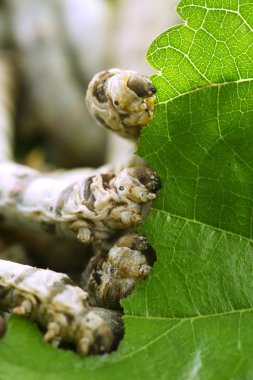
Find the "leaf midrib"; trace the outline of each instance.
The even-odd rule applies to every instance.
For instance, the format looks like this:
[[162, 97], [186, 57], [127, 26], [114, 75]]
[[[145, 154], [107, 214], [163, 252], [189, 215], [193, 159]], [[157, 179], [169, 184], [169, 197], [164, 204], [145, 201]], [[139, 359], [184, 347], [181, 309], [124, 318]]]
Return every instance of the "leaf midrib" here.
[[252, 312], [253, 311], [253, 307], [250, 308], [242, 309], [228, 311], [226, 312], [221, 312], [214, 314], [201, 315], [190, 317], [177, 318], [173, 317], [154, 317], [146, 316], [148, 317], [142, 316], [128, 316], [126, 315], [127, 318], [138, 319], [143, 319], [146, 321], [150, 319], [151, 320], [167, 320], [169, 321], [174, 320], [178, 320], [178, 323], [177, 323], [168, 329], [151, 340], [145, 345], [144, 345], [133, 351], [121, 357], [116, 361], [119, 362], [133, 356], [146, 349], [150, 346], [155, 343], [163, 337], [167, 335], [172, 331], [174, 330], [180, 326], [184, 323], [190, 321], [191, 323], [197, 320], [208, 318], [224, 316], [238, 313], [241, 314], [248, 312]]
[[125, 314], [124, 317], [131, 319], [144, 319], [145, 321], [150, 320], [158, 320], [177, 321], [181, 321], [185, 322], [188, 321], [192, 321], [201, 319], [217, 317], [229, 315], [238, 313], [253, 312], [253, 304], [252, 307], [250, 307], [242, 309], [236, 309], [225, 311], [207, 314], [200, 314], [192, 316], [182, 317], [163, 317], [151, 316], [131, 315]]
[[[208, 89], [214, 87], [219, 87], [228, 85], [233, 84], [238, 84], [246, 82], [250, 82], [253, 81], [253, 78], [244, 78], [246, 79], [242, 79], [231, 81], [221, 82], [215, 83], [211, 83], [211, 84], [207, 86], [203, 86], [199, 87], [193, 89], [182, 93], [176, 96], [172, 97], [165, 101], [158, 101], [157, 100], [156, 105], [161, 105], [165, 104], [166, 105], [171, 102], [172, 102], [177, 99], [186, 95], [188, 95], [199, 91]], [[160, 73], [156, 74], [154, 74], [156, 78], [157, 77], [160, 76], [166, 79], [163, 75], [161, 71]]]
[[253, 239], [242, 235], [237, 234], [234, 232], [217, 227], [214, 226], [210, 224], [204, 223], [200, 221], [192, 219], [182, 216], [174, 214], [168, 211], [159, 209], [154, 207], [151, 207], [151, 211], [164, 214], [173, 218], [177, 218], [186, 222], [189, 223], [200, 225], [204, 227], [212, 229], [219, 232], [223, 234], [227, 234], [242, 239], [240, 240], [245, 240], [249, 243], [251, 244], [253, 243]]

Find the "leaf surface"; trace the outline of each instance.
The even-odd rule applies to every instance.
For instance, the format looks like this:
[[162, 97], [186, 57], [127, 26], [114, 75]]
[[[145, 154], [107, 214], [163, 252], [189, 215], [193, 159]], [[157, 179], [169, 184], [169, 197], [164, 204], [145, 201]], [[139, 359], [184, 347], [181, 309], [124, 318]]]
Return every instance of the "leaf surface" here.
[[141, 228], [157, 252], [157, 261], [148, 280], [144, 281], [128, 299], [123, 302], [125, 313], [125, 336], [117, 352], [99, 357], [82, 358], [71, 352], [54, 349], [41, 341], [41, 335], [35, 326], [20, 318], [10, 319], [8, 334], [0, 343], [0, 380], [6, 380], [10, 378], [23, 379], [141, 379], [252, 379], [253, 373], [253, 153], [253, 4], [245, 0], [181, 0], [177, 10], [186, 23], [173, 27], [159, 36], [152, 44], [148, 52], [148, 60], [157, 72], [152, 79], [157, 89], [157, 99], [154, 120], [142, 135], [138, 152], [158, 171], [163, 186], [158, 200], [154, 203], [150, 215]]

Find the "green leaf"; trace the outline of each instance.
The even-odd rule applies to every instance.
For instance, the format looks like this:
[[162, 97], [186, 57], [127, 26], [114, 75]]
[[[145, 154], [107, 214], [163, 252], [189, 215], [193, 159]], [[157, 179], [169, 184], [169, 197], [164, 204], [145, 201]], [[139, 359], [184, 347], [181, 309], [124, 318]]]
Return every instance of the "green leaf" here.
[[181, 0], [177, 10], [186, 23], [174, 27], [160, 35], [151, 46], [148, 52], [148, 60], [158, 73], [152, 78], [157, 90], [156, 117], [142, 135], [139, 151], [159, 173], [163, 185], [160, 195], [142, 229], [157, 252], [157, 261], [148, 280], [141, 283], [132, 296], [123, 302], [125, 311], [125, 338], [116, 352], [105, 356], [82, 358], [69, 351], [57, 350], [42, 342], [41, 335], [35, 326], [20, 318], [11, 318], [7, 335], [0, 343], [0, 379], [82, 379], [86, 378], [99, 379], [253, 379], [253, 149], [253, 5], [247, 0]]

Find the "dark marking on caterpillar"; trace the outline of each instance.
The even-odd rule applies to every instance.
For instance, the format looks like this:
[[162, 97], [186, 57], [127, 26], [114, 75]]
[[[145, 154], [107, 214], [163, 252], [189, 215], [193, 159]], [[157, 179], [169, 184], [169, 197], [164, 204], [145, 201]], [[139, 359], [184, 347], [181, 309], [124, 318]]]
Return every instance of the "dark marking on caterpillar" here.
[[70, 285], [75, 287], [77, 286], [71, 278], [67, 277], [64, 278], [60, 281], [65, 285]]
[[99, 103], [103, 103], [107, 102], [107, 97], [105, 91], [105, 82], [106, 82], [108, 78], [113, 77], [111, 76], [115, 75], [107, 71], [103, 71], [99, 77], [99, 79], [95, 82], [93, 92], [93, 96], [97, 99]]
[[86, 207], [92, 211], [93, 209], [94, 211], [94, 206], [95, 198], [90, 188], [93, 181], [93, 176], [92, 176], [88, 178], [87, 179], [84, 183], [84, 189], [83, 193], [84, 199], [83, 203]]
[[102, 281], [101, 279], [101, 275], [99, 273], [95, 272], [91, 274], [93, 275], [92, 276], [94, 280], [98, 286], [101, 285]]
[[85, 182], [83, 196], [84, 194], [84, 199], [87, 200], [91, 197], [92, 194], [91, 191], [90, 187], [92, 183], [93, 179], [92, 175], [91, 177], [87, 178], [87, 180]]
[[25, 270], [16, 278], [15, 283], [17, 285], [21, 283], [26, 279], [29, 277], [34, 275], [38, 270], [38, 269], [31, 267]]
[[106, 174], [101, 174], [102, 179], [103, 183], [103, 187], [105, 190], [109, 189], [109, 185], [111, 180], [114, 176], [112, 173], [108, 173]]
[[56, 214], [57, 216], [61, 216], [61, 213], [65, 203], [69, 198], [70, 197], [72, 192], [73, 192], [73, 184], [71, 184], [71, 185], [65, 188], [60, 195], [56, 206]]
[[62, 279], [58, 281], [53, 283], [52, 287], [50, 288], [49, 293], [47, 296], [48, 300], [51, 300], [56, 296], [61, 293], [65, 291], [66, 287], [66, 285], [71, 285], [69, 286], [77, 287], [77, 286], [71, 279], [66, 277], [67, 278], [62, 278]]

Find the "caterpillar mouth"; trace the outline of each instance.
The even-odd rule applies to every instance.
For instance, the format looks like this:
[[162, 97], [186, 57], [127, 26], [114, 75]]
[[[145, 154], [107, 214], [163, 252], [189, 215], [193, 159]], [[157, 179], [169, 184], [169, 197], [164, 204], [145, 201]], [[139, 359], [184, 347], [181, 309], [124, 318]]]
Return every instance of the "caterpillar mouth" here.
[[149, 97], [146, 99], [147, 109], [153, 113], [154, 109], [154, 104], [155, 98], [152, 96], [153, 97]]

